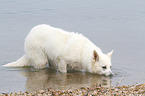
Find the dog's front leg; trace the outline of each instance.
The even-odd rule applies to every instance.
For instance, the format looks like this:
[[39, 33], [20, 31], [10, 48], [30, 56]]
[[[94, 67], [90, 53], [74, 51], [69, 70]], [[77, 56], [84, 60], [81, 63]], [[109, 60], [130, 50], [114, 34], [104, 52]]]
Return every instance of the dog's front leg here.
[[58, 68], [60, 72], [65, 73], [67, 72], [67, 65], [65, 61], [60, 59], [58, 63]]

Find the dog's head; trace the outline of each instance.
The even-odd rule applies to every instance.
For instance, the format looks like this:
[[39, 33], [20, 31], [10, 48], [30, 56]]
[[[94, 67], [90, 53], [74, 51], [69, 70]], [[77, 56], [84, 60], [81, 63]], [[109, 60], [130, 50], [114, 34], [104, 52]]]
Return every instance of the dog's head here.
[[92, 72], [95, 73], [100, 74], [98, 75], [103, 75], [107, 76], [114, 75], [111, 70], [111, 58], [113, 51], [113, 50], [107, 54], [104, 54], [100, 52], [97, 52], [95, 49], [93, 52], [92, 68]]

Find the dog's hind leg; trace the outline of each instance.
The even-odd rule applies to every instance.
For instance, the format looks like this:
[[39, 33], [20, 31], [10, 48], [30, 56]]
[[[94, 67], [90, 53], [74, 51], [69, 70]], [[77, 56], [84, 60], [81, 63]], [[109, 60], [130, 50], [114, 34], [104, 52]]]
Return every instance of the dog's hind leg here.
[[37, 69], [41, 69], [45, 68], [47, 63], [48, 63], [48, 61], [46, 53], [42, 50], [40, 49], [42, 48], [37, 49], [36, 47], [35, 49], [32, 50], [34, 51], [31, 51], [27, 52], [29, 57], [32, 61], [32, 66]]
[[65, 73], [67, 72], [67, 65], [65, 61], [60, 59], [58, 63], [56, 64], [58, 64], [58, 68], [60, 72]]

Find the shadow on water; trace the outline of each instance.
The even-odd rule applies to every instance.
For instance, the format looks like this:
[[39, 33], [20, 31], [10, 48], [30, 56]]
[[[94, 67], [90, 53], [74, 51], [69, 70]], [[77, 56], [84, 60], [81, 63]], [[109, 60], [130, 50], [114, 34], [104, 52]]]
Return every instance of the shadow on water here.
[[97, 84], [98, 86], [98, 84], [104, 87], [110, 87], [111, 83], [111, 77], [99, 76], [98, 76], [95, 74], [86, 73], [82, 72], [71, 71], [67, 73], [61, 73], [53, 69], [49, 69], [36, 71], [34, 69], [28, 68], [27, 69], [23, 69], [23, 72], [20, 74], [26, 77], [27, 78], [25, 86], [26, 91], [31, 92], [37, 91], [40, 90], [44, 90], [48, 88], [56, 89], [61, 90], [74, 89], [83, 87], [88, 86], [90, 87], [95, 85]]

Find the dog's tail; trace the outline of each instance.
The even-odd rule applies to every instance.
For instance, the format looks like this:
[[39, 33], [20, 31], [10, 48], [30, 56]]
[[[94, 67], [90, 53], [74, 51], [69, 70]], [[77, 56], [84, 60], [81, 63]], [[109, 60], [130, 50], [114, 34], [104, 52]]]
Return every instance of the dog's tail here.
[[25, 55], [23, 56], [16, 61], [14, 62], [9, 63], [5, 65], [2, 66], [13, 67], [18, 67], [29, 66], [29, 60]]

